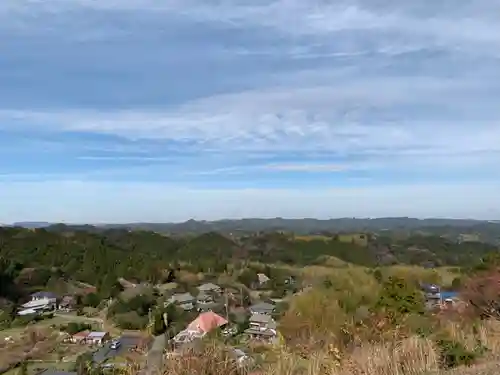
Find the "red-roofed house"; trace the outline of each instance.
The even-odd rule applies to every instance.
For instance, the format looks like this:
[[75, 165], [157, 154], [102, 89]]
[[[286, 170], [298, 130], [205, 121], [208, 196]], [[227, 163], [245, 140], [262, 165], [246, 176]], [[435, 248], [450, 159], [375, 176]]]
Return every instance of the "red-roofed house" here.
[[189, 331], [194, 331], [199, 332], [203, 334], [207, 334], [215, 329], [224, 326], [229, 322], [227, 320], [211, 311], [209, 311], [200, 314], [196, 319], [189, 324], [186, 330]]

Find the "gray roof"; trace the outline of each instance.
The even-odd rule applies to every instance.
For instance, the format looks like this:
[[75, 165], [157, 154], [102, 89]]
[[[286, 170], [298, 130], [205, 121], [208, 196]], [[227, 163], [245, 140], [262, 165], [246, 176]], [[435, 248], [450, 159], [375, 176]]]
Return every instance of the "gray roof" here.
[[217, 285], [212, 283], [206, 283], [199, 286], [198, 285], [198, 289], [201, 291], [208, 291], [220, 289], [220, 286]]
[[192, 302], [196, 299], [188, 292], [185, 293], [175, 294], [170, 297], [169, 300], [170, 302], [185, 303]]
[[196, 299], [199, 300], [212, 299], [212, 296], [208, 294], [203, 291], [202, 291], [197, 295]]
[[47, 292], [41, 291], [39, 292], [34, 293], [30, 296], [33, 298], [46, 298], [50, 299], [53, 298], [57, 298], [57, 295], [51, 292]]
[[274, 320], [273, 319], [271, 316], [263, 314], [255, 313], [257, 314], [252, 314], [249, 320], [250, 320], [250, 322], [264, 323], [268, 323]]
[[256, 311], [271, 311], [275, 309], [275, 306], [272, 304], [265, 302], [261, 302], [251, 306], [250, 305], [250, 309]]
[[266, 330], [260, 330], [251, 328], [244, 330], [244, 333], [249, 334], [265, 336], [270, 336], [268, 337], [276, 336], [276, 332], [270, 329]]

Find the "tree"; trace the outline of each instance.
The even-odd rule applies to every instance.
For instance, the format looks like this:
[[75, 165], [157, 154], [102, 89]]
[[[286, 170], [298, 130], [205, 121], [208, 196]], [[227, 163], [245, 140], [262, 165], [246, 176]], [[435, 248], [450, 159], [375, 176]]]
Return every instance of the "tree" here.
[[258, 278], [257, 273], [254, 269], [248, 268], [247, 267], [238, 277], [238, 281], [248, 287], [252, 287], [253, 284], [258, 281]]
[[473, 313], [481, 317], [492, 317], [500, 320], [500, 270], [498, 269], [488, 271], [484, 271], [477, 274], [465, 281], [460, 294], [462, 299], [469, 303], [470, 308]]
[[82, 303], [84, 306], [88, 306], [96, 308], [100, 303], [101, 301], [99, 297], [96, 293], [89, 293], [82, 297]]
[[92, 372], [93, 362], [93, 358], [91, 353], [89, 352], [85, 352], [77, 357], [75, 364], [76, 371], [78, 375], [90, 375]]
[[28, 375], [28, 368], [27, 363], [26, 361], [22, 361], [19, 367], [18, 371], [18, 375]]
[[382, 286], [382, 290], [376, 305], [376, 309], [382, 310], [392, 319], [397, 320], [402, 315], [414, 313], [422, 314], [425, 310], [425, 302], [422, 293], [412, 285], [406, 282], [404, 279], [395, 277], [389, 277], [387, 281], [383, 282]]

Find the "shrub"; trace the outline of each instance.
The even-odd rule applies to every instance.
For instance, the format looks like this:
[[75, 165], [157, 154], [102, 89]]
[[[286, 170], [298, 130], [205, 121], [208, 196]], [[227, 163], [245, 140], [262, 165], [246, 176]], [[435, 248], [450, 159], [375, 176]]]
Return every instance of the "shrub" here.
[[440, 358], [441, 366], [445, 368], [451, 368], [463, 365], [469, 366], [474, 362], [478, 355], [475, 351], [471, 351], [467, 350], [463, 344], [449, 339], [438, 339], [436, 343], [440, 351]]
[[90, 324], [74, 322], [70, 322], [65, 326], [61, 327], [61, 331], [67, 332], [68, 334], [73, 335], [79, 332], [92, 329], [92, 327]]
[[138, 312], [130, 311], [130, 312], [118, 314], [113, 318], [118, 326], [123, 329], [138, 330], [145, 328], [148, 322], [148, 316], [141, 316], [136, 313]]
[[382, 310], [395, 322], [399, 319], [401, 319], [401, 315], [412, 314], [423, 314], [425, 311], [425, 305], [424, 298], [421, 292], [401, 278], [393, 277], [389, 277], [389, 279], [382, 284], [382, 289], [375, 307], [380, 310]]
[[472, 313], [482, 318], [491, 317], [498, 319], [500, 318], [500, 270], [495, 269], [492, 270], [481, 272], [471, 277], [464, 284], [461, 293], [462, 299], [468, 302]]

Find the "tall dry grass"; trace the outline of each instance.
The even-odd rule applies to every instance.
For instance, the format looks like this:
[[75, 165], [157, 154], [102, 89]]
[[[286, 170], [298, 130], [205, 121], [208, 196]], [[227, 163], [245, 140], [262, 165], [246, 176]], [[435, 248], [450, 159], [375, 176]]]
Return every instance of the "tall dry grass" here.
[[[276, 347], [268, 347], [269, 352], [263, 356], [264, 360], [251, 368], [240, 368], [221, 343], [211, 342], [196, 350], [189, 350], [179, 356], [169, 357], [165, 362], [163, 373], [171, 375], [247, 375], [251, 374], [270, 375], [444, 375], [449, 373], [440, 370], [440, 350], [430, 338], [412, 336], [404, 339], [375, 343], [363, 342], [350, 352], [340, 353], [332, 344], [325, 341], [322, 346], [305, 354], [299, 352], [286, 344]], [[500, 359], [500, 323], [495, 321], [487, 321], [475, 331], [466, 328], [458, 323], [450, 323], [446, 329], [453, 338], [472, 348], [477, 337], [497, 357], [488, 359]], [[462, 370], [455, 369], [450, 374], [460, 374]], [[477, 369], [485, 367], [480, 364]]]

